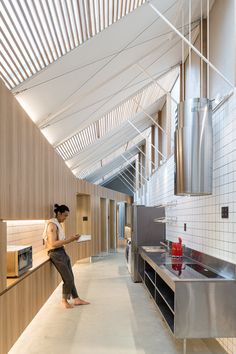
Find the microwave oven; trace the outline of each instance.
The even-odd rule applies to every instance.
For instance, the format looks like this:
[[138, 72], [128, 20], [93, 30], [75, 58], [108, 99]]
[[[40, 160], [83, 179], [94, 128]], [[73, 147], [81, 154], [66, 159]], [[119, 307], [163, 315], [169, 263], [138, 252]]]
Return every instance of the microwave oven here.
[[7, 277], [19, 277], [29, 269], [32, 267], [32, 246], [28, 245], [8, 245], [7, 248]]

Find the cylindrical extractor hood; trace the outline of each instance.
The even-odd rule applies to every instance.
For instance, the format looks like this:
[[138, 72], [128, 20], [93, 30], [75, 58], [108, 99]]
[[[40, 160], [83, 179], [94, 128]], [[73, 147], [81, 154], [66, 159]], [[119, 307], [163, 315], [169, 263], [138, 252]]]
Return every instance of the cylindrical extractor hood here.
[[195, 196], [204, 195], [208, 195], [212, 193], [212, 178], [213, 156], [213, 142], [212, 119], [212, 106], [211, 101], [205, 98], [195, 98], [181, 102], [178, 106], [178, 114], [176, 123], [175, 140], [175, 195], [191, 195]]

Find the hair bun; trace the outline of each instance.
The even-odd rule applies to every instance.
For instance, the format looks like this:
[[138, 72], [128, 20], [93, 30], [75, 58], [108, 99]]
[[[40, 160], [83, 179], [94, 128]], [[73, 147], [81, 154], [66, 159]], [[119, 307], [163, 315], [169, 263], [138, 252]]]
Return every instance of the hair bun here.
[[54, 204], [54, 207], [57, 208], [60, 206], [58, 204]]

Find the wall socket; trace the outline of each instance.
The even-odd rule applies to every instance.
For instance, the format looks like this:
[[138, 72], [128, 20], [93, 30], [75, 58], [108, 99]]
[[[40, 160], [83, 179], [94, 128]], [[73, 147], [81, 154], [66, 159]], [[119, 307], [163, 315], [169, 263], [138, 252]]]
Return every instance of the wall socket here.
[[221, 207], [221, 217], [224, 218], [229, 218], [229, 207], [227, 206], [223, 207]]
[[187, 225], [188, 224], [184, 223], [184, 231], [188, 230], [187, 229]]

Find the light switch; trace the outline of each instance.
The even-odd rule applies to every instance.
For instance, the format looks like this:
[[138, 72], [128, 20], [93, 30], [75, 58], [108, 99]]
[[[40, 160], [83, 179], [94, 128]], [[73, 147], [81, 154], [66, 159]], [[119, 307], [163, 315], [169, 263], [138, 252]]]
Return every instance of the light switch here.
[[228, 216], [229, 212], [229, 210], [228, 206], [224, 206], [226, 207], [221, 207], [221, 217], [224, 218], [229, 218], [229, 214]]

